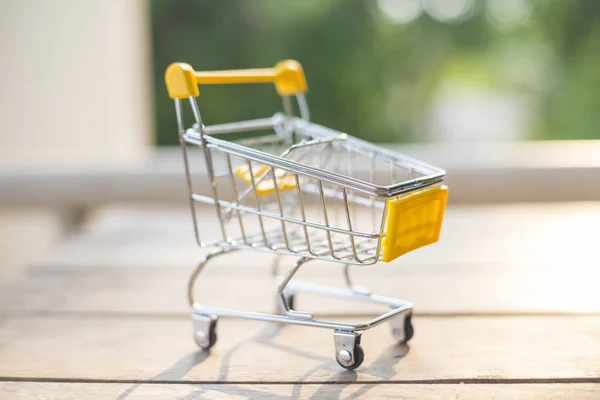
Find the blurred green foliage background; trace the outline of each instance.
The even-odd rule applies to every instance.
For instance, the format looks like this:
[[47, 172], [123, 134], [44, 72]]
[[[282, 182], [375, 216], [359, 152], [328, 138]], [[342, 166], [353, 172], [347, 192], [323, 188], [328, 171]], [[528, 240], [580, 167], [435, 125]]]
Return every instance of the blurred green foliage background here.
[[[437, 109], [444, 110], [437, 129], [444, 132], [446, 122], [464, 102], [455, 102], [456, 94], [466, 93], [473, 104], [469, 112], [459, 113], [463, 118], [472, 119], [484, 133], [487, 125], [503, 123], [502, 113], [495, 120], [482, 117], [478, 110], [487, 103], [481, 99], [500, 97], [525, 117], [519, 120], [523, 131], [515, 138], [532, 139], [587, 139], [600, 137], [600, 1], [594, 0], [299, 0], [232, 0], [224, 1], [192, 0], [152, 0], [151, 8], [157, 140], [159, 145], [176, 144], [174, 109], [164, 87], [163, 72], [172, 61], [187, 61], [197, 70], [211, 70], [273, 66], [278, 60], [292, 58], [302, 62], [309, 85], [308, 99], [313, 121], [376, 142], [441, 140], [431, 132]], [[268, 116], [281, 109], [280, 101], [271, 85], [201, 87], [200, 106], [206, 124]]]

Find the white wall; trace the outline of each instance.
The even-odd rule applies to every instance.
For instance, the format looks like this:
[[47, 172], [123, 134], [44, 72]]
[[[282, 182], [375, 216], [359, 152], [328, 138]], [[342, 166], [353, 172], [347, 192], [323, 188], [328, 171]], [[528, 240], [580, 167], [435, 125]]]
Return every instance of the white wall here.
[[[0, 2], [0, 173], [8, 173], [16, 168], [39, 167], [50, 170], [56, 166], [79, 168], [108, 166], [136, 162], [145, 157], [151, 148], [152, 136], [152, 112], [150, 100], [149, 30], [146, 0], [5, 0]], [[0, 242], [0, 274], [11, 265], [27, 263], [39, 256], [41, 251], [55, 235], [57, 219], [50, 215], [35, 214], [22, 210], [5, 210], [0, 210], [0, 238], [10, 236], [10, 243]], [[24, 253], [16, 248], [31, 235], [39, 239], [26, 253], [31, 256], [14, 258], [14, 254]]]

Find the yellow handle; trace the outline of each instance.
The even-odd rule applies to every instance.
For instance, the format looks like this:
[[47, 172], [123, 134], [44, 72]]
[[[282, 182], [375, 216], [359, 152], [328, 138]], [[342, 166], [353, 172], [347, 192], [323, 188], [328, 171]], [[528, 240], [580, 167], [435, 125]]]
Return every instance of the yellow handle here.
[[279, 95], [286, 96], [307, 91], [307, 86], [302, 67], [296, 60], [286, 60], [278, 62], [273, 68], [197, 72], [187, 63], [172, 63], [165, 72], [165, 81], [170, 97], [180, 99], [199, 95], [198, 85], [203, 84], [261, 83], [273, 82]]

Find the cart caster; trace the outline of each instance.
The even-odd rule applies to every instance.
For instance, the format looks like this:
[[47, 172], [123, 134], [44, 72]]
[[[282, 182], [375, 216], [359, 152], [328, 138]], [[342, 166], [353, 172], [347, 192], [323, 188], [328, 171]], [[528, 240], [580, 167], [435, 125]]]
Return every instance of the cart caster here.
[[216, 327], [217, 321], [217, 317], [205, 316], [197, 315], [193, 314], [194, 332], [194, 339], [198, 346], [204, 350], [207, 350], [214, 346], [217, 340]]
[[[284, 294], [287, 305], [290, 310], [294, 310], [295, 308], [295, 294], [291, 293], [293, 294]], [[279, 295], [277, 295], [275, 300], [276, 302], [276, 310], [278, 314], [282, 315], [286, 315], [286, 311], [281, 302]]]
[[351, 370], [358, 368], [364, 360], [364, 351], [360, 345], [361, 333], [336, 330], [334, 332], [334, 338], [336, 353], [336, 360], [340, 366], [346, 369]]
[[398, 316], [390, 320], [390, 324], [393, 336], [400, 344], [404, 344], [411, 340], [414, 334], [414, 329], [412, 323], [412, 313], [410, 312], [405, 314], [401, 314]]

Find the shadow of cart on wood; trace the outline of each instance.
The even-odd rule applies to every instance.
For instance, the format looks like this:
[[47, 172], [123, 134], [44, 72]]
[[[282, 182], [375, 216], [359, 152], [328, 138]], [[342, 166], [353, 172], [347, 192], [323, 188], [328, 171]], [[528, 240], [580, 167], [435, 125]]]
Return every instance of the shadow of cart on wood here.
[[[248, 387], [248, 383], [258, 382], [244, 382], [237, 384], [223, 384], [213, 385], [209, 388], [184, 379], [190, 372], [210, 356], [210, 351], [198, 351], [185, 356], [178, 360], [171, 366], [159, 374], [149, 379], [148, 382], [176, 383], [183, 383], [190, 384], [193, 389], [181, 399], [187, 400], [203, 398], [205, 393], [218, 391], [227, 394], [249, 398], [280, 399], [297, 399], [301, 397], [303, 389], [310, 385], [313, 398], [339, 398], [346, 387], [352, 383], [358, 382], [359, 375], [356, 371], [342, 370], [332, 358], [287, 345], [276, 343], [275, 339], [282, 329], [294, 329], [282, 325], [268, 324], [255, 336], [240, 342], [223, 354], [218, 375], [218, 382], [226, 382], [229, 377], [230, 364], [240, 350], [256, 344], [267, 346], [280, 352], [317, 361], [316, 365], [293, 382], [284, 382], [293, 385], [292, 393], [288, 395], [271, 394], [261, 390], [254, 390]], [[377, 385], [373, 380], [388, 380], [396, 376], [395, 365], [409, 352], [409, 346], [405, 344], [395, 344], [384, 349], [375, 360], [359, 369], [360, 375], [371, 377], [364, 386], [358, 386], [357, 390], [346, 398], [358, 398]], [[118, 400], [126, 399], [139, 387], [147, 382], [141, 382], [133, 385], [126, 390], [119, 396]], [[331, 373], [326, 382], [314, 381], [310, 377], [326, 372]]]

